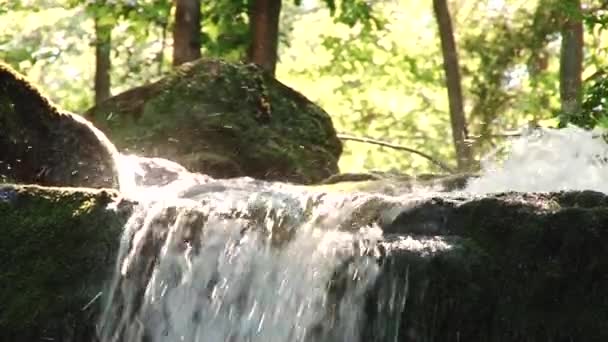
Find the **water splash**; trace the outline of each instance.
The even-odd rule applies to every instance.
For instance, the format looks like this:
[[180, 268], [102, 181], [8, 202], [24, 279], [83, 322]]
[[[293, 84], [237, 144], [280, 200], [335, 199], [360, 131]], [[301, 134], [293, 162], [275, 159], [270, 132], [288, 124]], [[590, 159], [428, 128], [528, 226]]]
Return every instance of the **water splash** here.
[[482, 165], [483, 171], [481, 177], [470, 182], [465, 190], [474, 193], [490, 193], [510, 191], [533, 192], [546, 192], [568, 190], [585, 190], [590, 189], [608, 193], [608, 146], [603, 137], [604, 132], [599, 130], [588, 131], [572, 126], [562, 129], [540, 129], [527, 133], [523, 137], [513, 140], [505, 158], [501, 159], [497, 152], [488, 156]]
[[210, 182], [212, 178], [205, 175], [192, 173], [182, 166], [172, 161], [161, 158], [151, 158], [141, 157], [134, 155], [120, 155], [116, 158], [116, 162], [119, 166], [120, 190], [126, 196], [141, 202], [146, 202], [150, 200], [157, 200], [160, 198], [177, 198], [180, 192], [193, 186]]

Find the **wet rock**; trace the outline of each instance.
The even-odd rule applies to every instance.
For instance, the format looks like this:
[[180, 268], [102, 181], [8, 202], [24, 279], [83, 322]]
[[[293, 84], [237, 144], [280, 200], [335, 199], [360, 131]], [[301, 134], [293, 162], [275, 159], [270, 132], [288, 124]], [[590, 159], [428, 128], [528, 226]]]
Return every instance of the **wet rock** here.
[[447, 201], [441, 198], [436, 197], [427, 200], [415, 201], [406, 204], [397, 209], [399, 212], [392, 221], [383, 227], [384, 232], [388, 234], [413, 235], [424, 235], [428, 236], [443, 235], [449, 234], [448, 217], [456, 201]]
[[409, 236], [389, 235], [381, 245], [384, 255], [381, 262], [382, 268], [374, 287], [369, 291], [366, 307], [366, 324], [363, 328], [363, 341], [379, 342], [400, 341], [494, 341], [478, 323], [481, 318], [492, 317], [494, 307], [483, 305], [491, 302], [492, 293], [479, 284], [480, 279], [492, 276], [485, 271], [484, 265], [487, 261], [487, 256], [478, 246], [466, 239], [454, 236]]
[[0, 182], [7, 182], [37, 184], [51, 186], [81, 186], [99, 188], [103, 187], [110, 188], [118, 186], [118, 176], [114, 161], [115, 149], [103, 134], [82, 117], [60, 110], [46, 98], [32, 85], [8, 66], [0, 63]]
[[[441, 239], [443, 247], [412, 254], [412, 244], [393, 244], [385, 260], [383, 273], [368, 308], [374, 330], [369, 330], [367, 340], [372, 341], [585, 341], [605, 341], [608, 337], [606, 295], [604, 290], [608, 285], [608, 230], [608, 208], [605, 195], [592, 192], [566, 192], [551, 194], [525, 194], [511, 193], [469, 198], [428, 199], [405, 211], [386, 229], [402, 239], [412, 238], [413, 243], [431, 239]], [[405, 300], [405, 309], [400, 313], [389, 310], [394, 301]], [[442, 227], [425, 232], [412, 230], [409, 219], [413, 219], [414, 227], [424, 227], [424, 222], [433, 227]], [[385, 323], [389, 318], [398, 325]]]
[[305, 184], [317, 182], [337, 172], [337, 163], [342, 147], [327, 113], [300, 94], [262, 72], [256, 65], [236, 64], [212, 60], [201, 60], [181, 66], [177, 71], [158, 82], [133, 89], [118, 95], [89, 110], [86, 115], [109, 136], [122, 152], [152, 157], [160, 157], [174, 160], [191, 171], [204, 173], [216, 178], [228, 178], [246, 176], [267, 180], [279, 180]]

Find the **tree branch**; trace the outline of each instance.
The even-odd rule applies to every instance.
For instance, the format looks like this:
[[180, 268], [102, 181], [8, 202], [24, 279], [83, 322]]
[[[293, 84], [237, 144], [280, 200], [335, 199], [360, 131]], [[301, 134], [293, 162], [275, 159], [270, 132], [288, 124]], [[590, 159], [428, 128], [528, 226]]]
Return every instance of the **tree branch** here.
[[420, 156], [428, 160], [442, 169], [454, 175], [455, 171], [445, 163], [423, 152], [407, 147], [395, 144], [388, 142], [366, 137], [359, 137], [348, 134], [337, 133], [337, 137], [340, 139], [346, 141], [354, 141], [364, 143], [373, 144], [381, 146], [388, 147], [393, 149], [406, 151]]

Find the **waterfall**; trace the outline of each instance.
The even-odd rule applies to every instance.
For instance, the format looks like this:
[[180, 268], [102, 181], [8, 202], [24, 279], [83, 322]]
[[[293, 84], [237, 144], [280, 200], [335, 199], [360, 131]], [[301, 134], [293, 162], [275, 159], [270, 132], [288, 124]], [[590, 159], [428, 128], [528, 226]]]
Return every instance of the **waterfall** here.
[[[124, 157], [123, 165], [153, 166], [136, 169], [142, 177], [133, 181], [140, 204], [126, 225], [107, 307], [100, 325], [102, 341], [197, 341], [201, 342], [240, 341], [280, 342], [285, 341], [359, 341], [365, 294], [376, 278], [379, 270], [375, 249], [382, 234], [377, 226], [338, 228], [349, 224], [350, 214], [359, 205], [341, 196], [315, 195], [286, 184], [274, 184], [246, 178], [218, 181], [192, 174], [167, 160]], [[167, 178], [165, 183], [155, 180], [153, 185], [144, 185], [152, 176], [146, 173], [160, 171]]]
[[[114, 276], [108, 288], [105, 310], [99, 325], [101, 342], [345, 342], [372, 341], [365, 337], [364, 327], [369, 309], [366, 305], [366, 292], [383, 281], [383, 296], [376, 299], [373, 314], [382, 318], [387, 331], [374, 334], [373, 341], [393, 341], [399, 335], [399, 318], [406, 305], [408, 293], [408, 269], [398, 271], [403, 277], [399, 282], [384, 275], [378, 260], [395, 248], [426, 253], [451, 249], [450, 243], [440, 237], [384, 236], [382, 230], [367, 215], [379, 213], [378, 208], [394, 216], [409, 201], [436, 195], [429, 189], [393, 197], [360, 193], [345, 195], [317, 192], [289, 184], [272, 183], [246, 178], [221, 180], [190, 173], [182, 167], [167, 160], [122, 156], [120, 163], [123, 168], [121, 179], [129, 179], [122, 191], [139, 203], [124, 230]], [[513, 141], [507, 154], [497, 151], [484, 161], [483, 176], [470, 182], [463, 191], [480, 194], [507, 191], [549, 191], [591, 189], [608, 192], [607, 149], [600, 133], [569, 128], [562, 130], [540, 130]]]

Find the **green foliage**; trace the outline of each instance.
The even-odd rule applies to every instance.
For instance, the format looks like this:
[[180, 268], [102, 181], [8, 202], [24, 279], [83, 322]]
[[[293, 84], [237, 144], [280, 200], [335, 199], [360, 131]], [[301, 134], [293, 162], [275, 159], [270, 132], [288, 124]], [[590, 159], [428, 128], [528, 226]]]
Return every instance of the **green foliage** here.
[[[429, 153], [445, 160], [454, 160], [441, 53], [431, 6], [424, 3], [414, 5], [406, 1], [374, 5], [375, 16], [381, 23], [379, 30], [368, 30], [361, 24], [353, 26], [334, 24], [334, 29], [310, 30], [321, 21], [322, 13], [313, 19], [303, 18], [301, 31], [296, 27], [291, 37], [291, 48], [281, 56], [294, 57], [284, 61], [286, 70], [280, 67], [280, 75], [297, 84], [296, 88], [319, 102], [332, 113], [340, 131], [388, 140]], [[489, 150], [496, 141], [490, 135], [516, 129], [529, 121], [542, 121], [551, 117], [558, 104], [556, 97], [557, 81], [557, 61], [551, 59], [558, 51], [551, 45], [556, 39], [550, 13], [537, 11], [537, 3], [526, 4], [507, 1], [502, 9], [492, 9], [490, 4], [480, 5], [476, 2], [463, 0], [456, 3], [453, 18], [460, 58], [470, 132], [478, 156]], [[392, 151], [353, 143], [347, 143], [342, 163], [343, 170], [394, 169], [416, 172], [438, 171], [426, 161], [397, 151]], [[303, 47], [298, 47], [298, 42], [305, 39], [307, 46], [316, 46], [310, 54], [312, 62], [302, 55]], [[306, 32], [311, 37], [301, 38]], [[313, 79], [313, 85], [306, 78]]]
[[593, 9], [580, 13], [577, 8], [571, 7], [571, 2], [557, 3], [556, 7], [564, 16], [577, 16], [582, 19], [587, 29], [585, 39], [591, 42], [591, 48], [586, 48], [585, 64], [590, 65], [593, 73], [588, 77], [584, 79], [582, 104], [580, 112], [569, 115], [559, 115], [560, 126], [564, 126], [568, 124], [572, 124], [589, 129], [599, 126], [599, 127], [608, 128], [608, 110], [606, 102], [608, 98], [608, 76], [605, 69], [608, 64], [607, 47], [605, 43], [601, 43], [606, 40], [608, 24], [608, 16], [602, 2], [593, 1], [586, 5]]
[[[202, 41], [206, 56], [219, 57], [232, 60], [239, 60], [243, 58], [250, 41], [249, 22], [248, 14], [252, 0], [220, 0], [209, 2], [203, 2], [202, 6], [203, 18]], [[373, 14], [372, 8], [367, 1], [359, 0], [322, 0], [329, 9], [329, 14], [338, 23], [343, 23], [352, 27], [360, 22], [369, 30], [381, 27], [381, 23]], [[301, 1], [296, 0], [292, 3], [296, 6], [302, 6]]]
[[374, 24], [376, 28], [381, 28], [381, 21], [374, 15], [369, 1], [361, 0], [342, 0], [337, 3], [335, 0], [323, 0], [329, 9], [331, 16], [335, 17], [335, 22], [345, 24], [352, 27], [359, 23], [363, 24], [368, 31]]
[[217, 1], [203, 2], [202, 7], [203, 16], [202, 31], [202, 42], [205, 56], [221, 57], [233, 60], [241, 60], [245, 55], [246, 49], [250, 40], [249, 36], [248, 15], [249, 0], [219, 0]]
[[20, 7], [20, 1], [4, 0], [0, 0], [0, 15], [5, 14], [11, 11], [13, 11]]
[[570, 123], [587, 128], [592, 128], [597, 125], [604, 128], [608, 128], [608, 74], [603, 70], [597, 72], [594, 76], [587, 80], [584, 95], [582, 106], [582, 114], [571, 117], [570, 119]]
[[[556, 109], [551, 102], [552, 90], [557, 88], [558, 79], [554, 69], [549, 69], [548, 60], [550, 52], [548, 44], [557, 38], [559, 26], [553, 9], [541, 0], [536, 7], [522, 7], [514, 9], [514, 13], [502, 12], [477, 19], [475, 23], [486, 29], [476, 30], [465, 34], [463, 40], [463, 64], [464, 74], [471, 80], [468, 87], [469, 98], [473, 103], [470, 113], [471, 130], [481, 137], [478, 145], [490, 142], [489, 136], [500, 131], [504, 126], [496, 125], [496, 120], [500, 120], [514, 128], [522, 123], [518, 117], [527, 116], [528, 120], [537, 121], [551, 116]], [[504, 115], [513, 110], [513, 115]], [[490, 26], [493, 30], [488, 34]], [[467, 60], [472, 58], [472, 63]]]
[[[418, 20], [405, 20], [406, 14], [400, 4], [377, 4], [374, 8], [375, 17], [381, 24], [382, 29], [368, 29], [363, 23], [352, 26], [342, 23], [337, 24], [323, 12], [308, 14], [295, 23], [291, 35], [291, 45], [282, 55], [282, 63], [279, 67], [279, 76], [308, 96], [319, 103], [331, 113], [339, 131], [389, 140], [439, 156], [451, 155], [449, 142], [444, 143], [443, 139], [449, 132], [447, 116], [436, 115], [443, 107], [447, 109], [447, 102], [441, 90], [442, 73], [440, 56], [433, 40], [433, 33], [420, 26], [434, 24]], [[341, 163], [342, 170], [393, 169], [420, 171], [430, 169], [427, 161], [398, 152], [353, 142], [347, 142]], [[422, 18], [430, 8], [418, 6], [411, 12], [411, 18]]]
[[583, 19], [589, 30], [591, 30], [598, 25], [602, 30], [606, 30], [608, 27], [608, 11], [598, 11], [596, 12], [584, 13]]
[[152, 80], [162, 72], [162, 68], [167, 65], [165, 38], [169, 19], [170, 3], [162, 0], [138, 1], [137, 6], [127, 6], [128, 2], [110, 2], [114, 5], [106, 5], [100, 2], [73, 0], [21, 0], [21, 7], [15, 7], [13, 11], [0, 16], [0, 20], [3, 24], [0, 34], [0, 59], [8, 63], [43, 87], [53, 100], [68, 110], [80, 112], [91, 106], [93, 97], [94, 47], [95, 35], [93, 29], [93, 16], [99, 18], [103, 23], [114, 26], [112, 33], [112, 90], [114, 94]]

